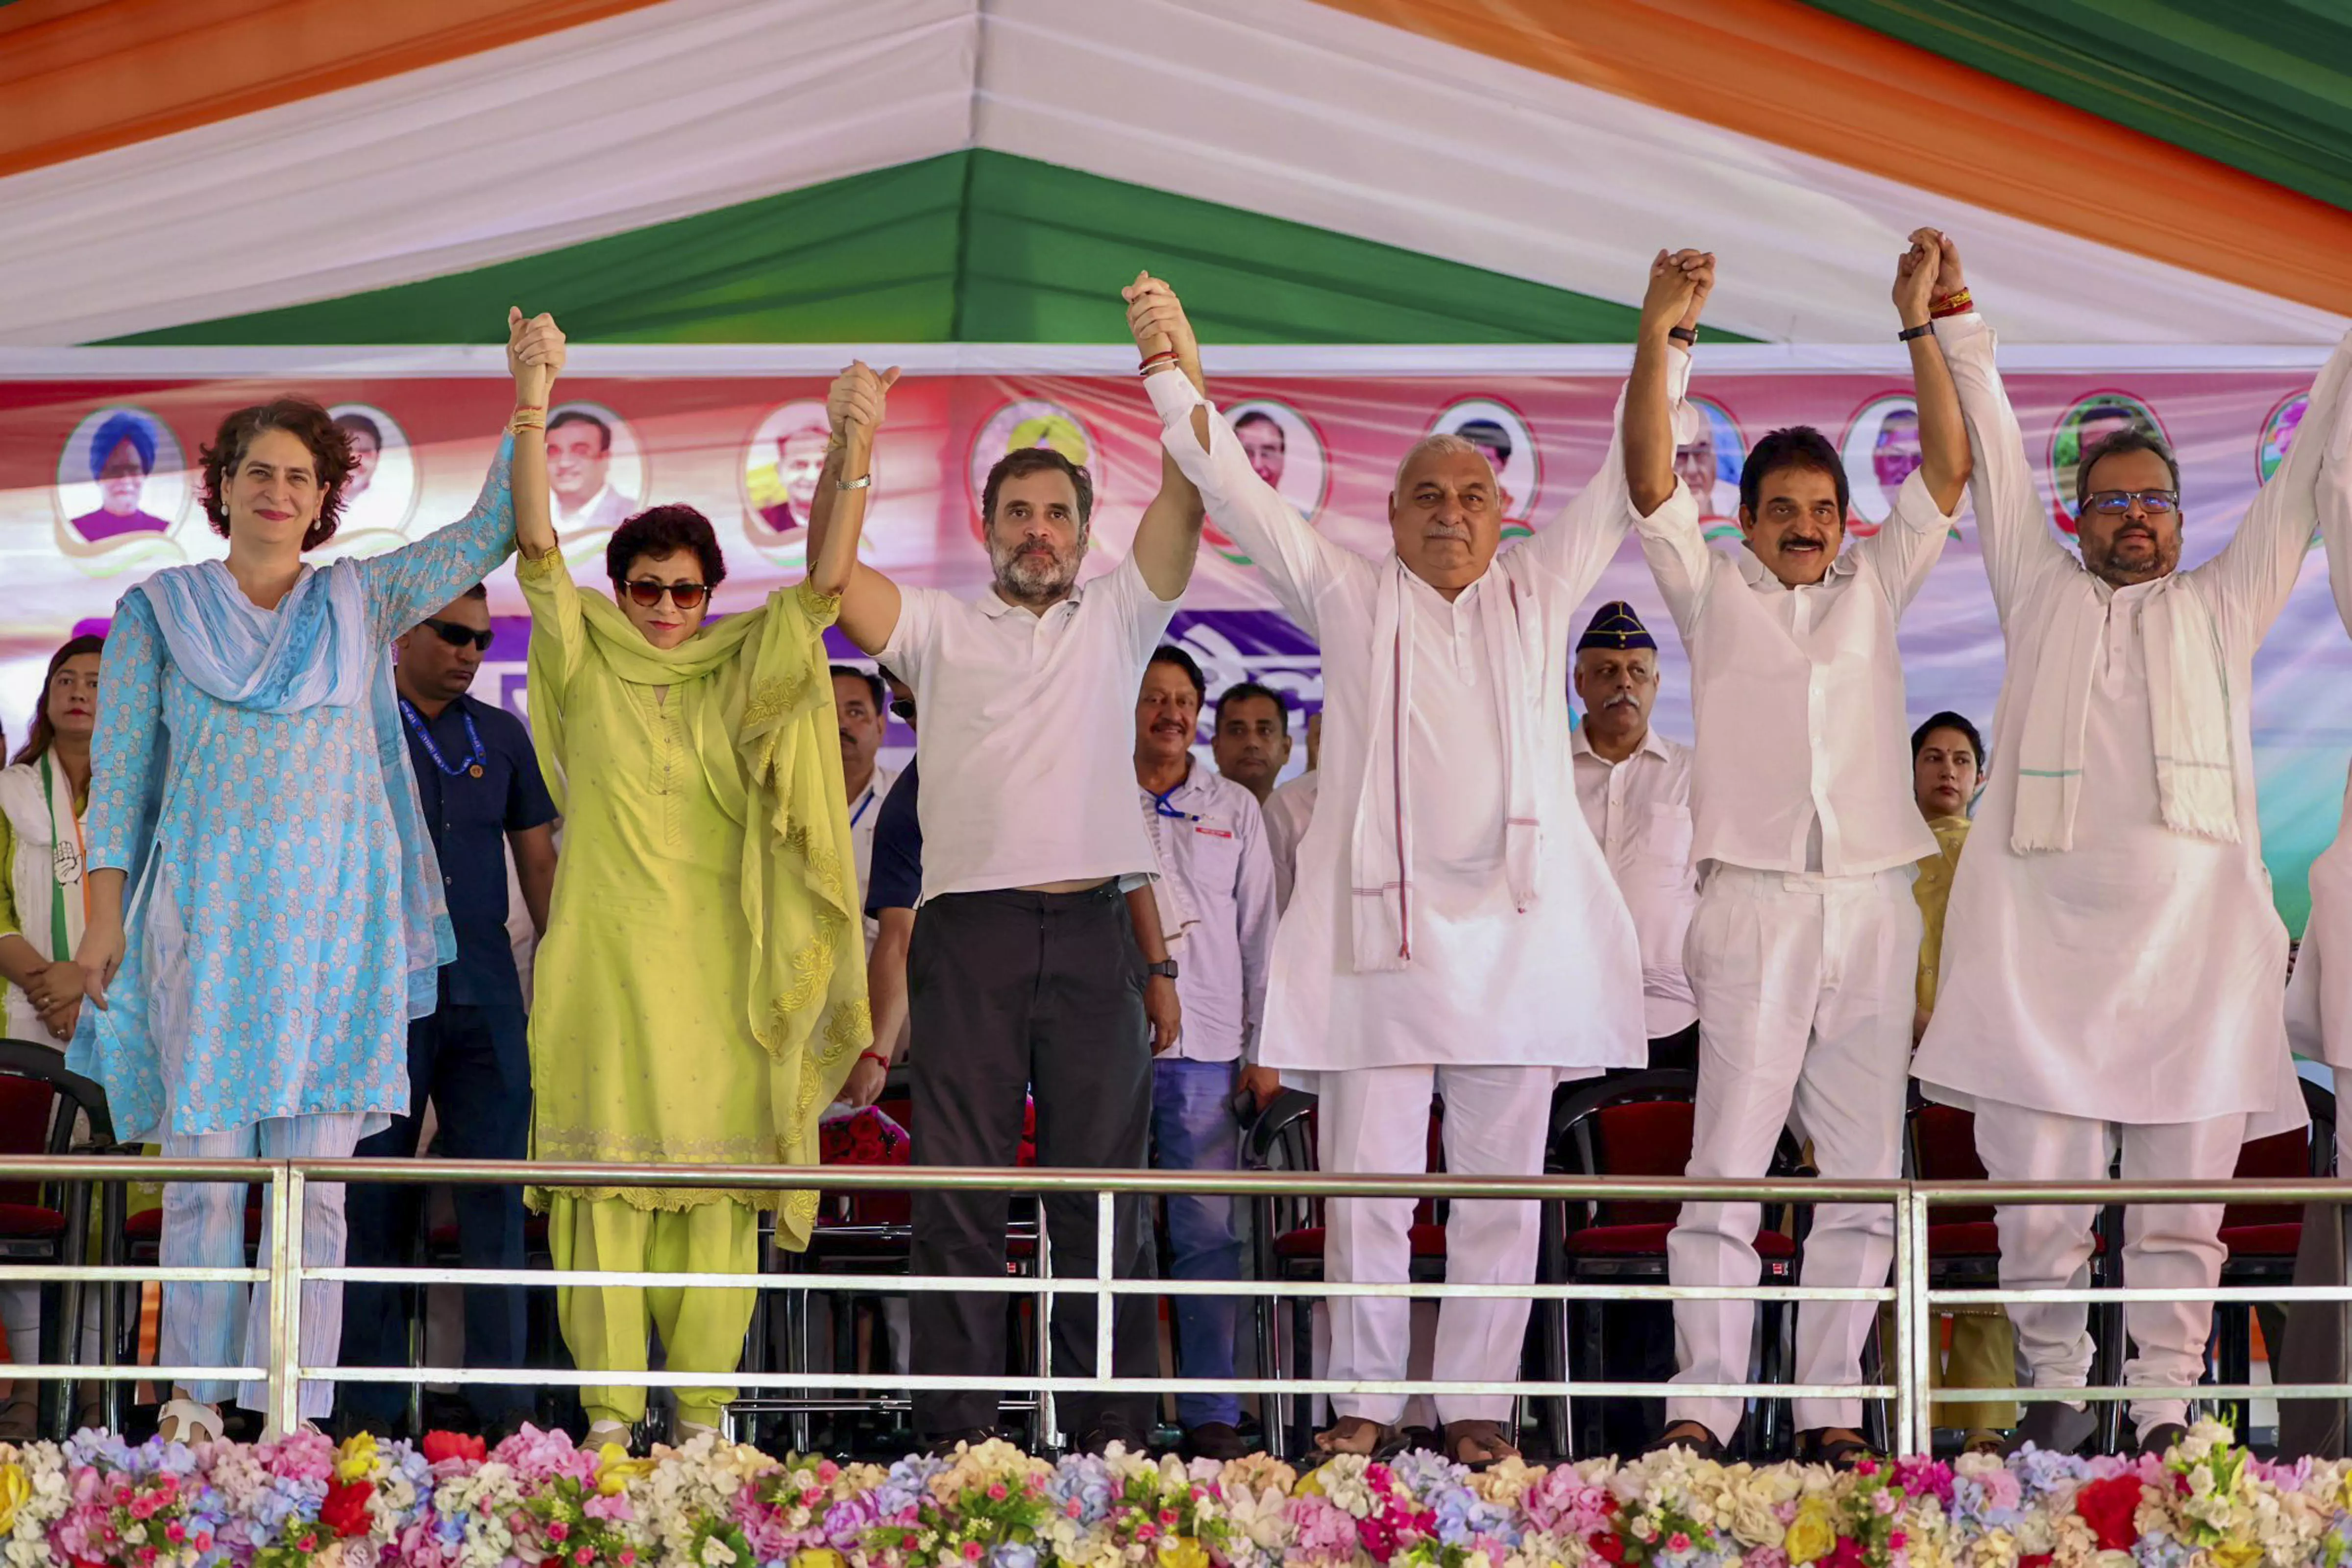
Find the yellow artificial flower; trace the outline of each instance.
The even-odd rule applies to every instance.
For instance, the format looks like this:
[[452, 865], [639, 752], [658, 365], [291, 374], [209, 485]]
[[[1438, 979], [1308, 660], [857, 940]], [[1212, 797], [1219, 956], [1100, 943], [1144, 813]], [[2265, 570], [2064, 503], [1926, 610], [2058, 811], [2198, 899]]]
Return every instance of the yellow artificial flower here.
[[793, 1568], [845, 1568], [845, 1560], [837, 1551], [830, 1548], [817, 1548], [800, 1552], [792, 1558]]
[[[1293, 1489], [1293, 1496], [1323, 1496], [1324, 1492], [1321, 1477], [1321, 1467], [1298, 1479]], [[2347, 1486], [2347, 1497], [2352, 1497], [2352, 1473], [2348, 1473]]]
[[1826, 1503], [1817, 1496], [1810, 1496], [1800, 1503], [1796, 1519], [1789, 1525], [1784, 1538], [1783, 1548], [1791, 1564], [1802, 1564], [1828, 1557], [1835, 1548], [1837, 1537]]
[[613, 1496], [622, 1493], [631, 1481], [652, 1473], [656, 1462], [649, 1458], [631, 1459], [625, 1446], [618, 1443], [607, 1443], [600, 1448], [596, 1483], [599, 1495]]
[[34, 1488], [20, 1465], [13, 1462], [0, 1466], [0, 1537], [11, 1532], [19, 1511], [31, 1499]]
[[1159, 1568], [1210, 1568], [1210, 1556], [1198, 1538], [1187, 1536], [1163, 1540], [1158, 1548], [1157, 1558]]
[[2245, 1542], [2228, 1542], [2210, 1547], [2209, 1554], [2216, 1568], [2255, 1568], [2264, 1558], [2264, 1550], [2260, 1544]]
[[337, 1479], [346, 1485], [366, 1479], [373, 1469], [377, 1456], [375, 1439], [370, 1432], [361, 1431], [351, 1435], [339, 1451], [335, 1468]]

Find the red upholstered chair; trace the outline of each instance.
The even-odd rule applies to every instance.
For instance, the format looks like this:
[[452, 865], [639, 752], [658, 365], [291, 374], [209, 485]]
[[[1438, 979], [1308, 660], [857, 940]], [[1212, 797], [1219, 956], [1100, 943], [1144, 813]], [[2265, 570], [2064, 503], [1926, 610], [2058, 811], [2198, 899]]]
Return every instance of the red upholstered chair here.
[[[1690, 1162], [1696, 1073], [1684, 1069], [1654, 1069], [1564, 1085], [1554, 1101], [1549, 1169], [1570, 1176], [1633, 1178], [1681, 1176]], [[1680, 1210], [1677, 1203], [1606, 1199], [1568, 1200], [1551, 1207], [1547, 1244], [1569, 1283], [1667, 1283], [1666, 1240]], [[1602, 1303], [1579, 1303], [1571, 1312], [1552, 1314], [1549, 1333], [1577, 1351], [1564, 1358], [1582, 1379], [1602, 1380], [1609, 1353]], [[1799, 1247], [1789, 1233], [1788, 1205], [1768, 1205], [1756, 1240], [1764, 1284], [1793, 1283]], [[1578, 1455], [1597, 1456], [1611, 1448], [1603, 1406], [1624, 1408], [1627, 1402], [1586, 1400], [1573, 1416], [1555, 1408], [1550, 1416], [1564, 1433], [1573, 1418]], [[1780, 1303], [1762, 1303], [1764, 1381], [1786, 1381], [1792, 1360], [1789, 1315]], [[1745, 1439], [1749, 1454], [1770, 1454], [1783, 1439], [1785, 1401], [1759, 1400]], [[1801, 1149], [1784, 1130], [1769, 1175], [1780, 1177], [1801, 1174]], [[1654, 1431], [1663, 1397], [1630, 1406], [1649, 1415], [1643, 1430]]]
[[[1251, 1238], [1254, 1279], [1321, 1281], [1324, 1277], [1325, 1228], [1322, 1199], [1286, 1195], [1256, 1197]], [[1317, 1169], [1316, 1096], [1286, 1089], [1258, 1114], [1244, 1133], [1244, 1168], [1310, 1173]], [[1425, 1198], [1415, 1208], [1410, 1228], [1411, 1278], [1417, 1282], [1443, 1281], [1445, 1261], [1444, 1205]], [[1278, 1419], [1272, 1412], [1263, 1419], [1268, 1450], [1278, 1457], [1307, 1453], [1311, 1441], [1313, 1399], [1291, 1396]], [[1291, 1375], [1303, 1376], [1312, 1359], [1312, 1316], [1303, 1297], [1291, 1301]], [[1276, 1302], [1266, 1297], [1252, 1298], [1260, 1367], [1278, 1366]], [[1442, 1109], [1433, 1102], [1426, 1144], [1426, 1170], [1442, 1171]]]
[[[69, 1154], [78, 1119], [86, 1119], [94, 1144], [110, 1145], [114, 1138], [104, 1093], [98, 1084], [65, 1069], [63, 1053], [53, 1046], [15, 1040], [0, 1040], [0, 1154], [26, 1155]], [[86, 1260], [92, 1183], [79, 1181], [0, 1183], [0, 1260], [28, 1264], [61, 1264]], [[81, 1335], [71, 1330], [82, 1321], [87, 1286], [75, 1281], [42, 1285], [40, 1344], [10, 1347], [16, 1359], [57, 1364], [78, 1361]], [[44, 1436], [64, 1438], [73, 1406], [70, 1383], [50, 1379], [41, 1385], [37, 1403], [39, 1429]]]
[[[2293, 1283], [2294, 1260], [2301, 1243], [2303, 1210], [2301, 1205], [2234, 1203], [2225, 1208], [2220, 1236], [2227, 1253], [2220, 1283], [2228, 1287]], [[2334, 1093], [2305, 1080], [2298, 1080], [2312, 1125], [2243, 1145], [2233, 1176], [2235, 1179], [2300, 1179], [2334, 1175], [2336, 1106]], [[2211, 1353], [2216, 1382], [2242, 1385], [2251, 1379], [2253, 1329], [2258, 1309], [2250, 1303], [2216, 1303]], [[2239, 1433], [2251, 1435], [2251, 1406], [2247, 1401], [2224, 1401]], [[2269, 1337], [2273, 1349], [2281, 1318], [2272, 1317]]]

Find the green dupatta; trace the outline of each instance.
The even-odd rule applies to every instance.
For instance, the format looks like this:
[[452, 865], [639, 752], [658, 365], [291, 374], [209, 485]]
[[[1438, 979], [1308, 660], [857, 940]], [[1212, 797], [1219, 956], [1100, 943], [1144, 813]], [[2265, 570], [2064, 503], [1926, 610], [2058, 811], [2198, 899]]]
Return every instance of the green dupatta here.
[[[824, 629], [835, 621], [840, 603], [803, 585], [772, 593], [762, 610], [709, 624], [673, 650], [654, 648], [610, 600], [593, 591], [577, 594], [586, 637], [615, 676], [635, 685], [667, 686], [685, 704], [685, 722], [705, 777], [723, 812], [743, 828], [742, 911], [751, 936], [748, 1026], [769, 1057], [778, 1163], [811, 1166], [820, 1164], [817, 1124], [872, 1037], [852, 847]], [[540, 695], [560, 688], [560, 674], [543, 664], [562, 655], [556, 638], [533, 637], [528, 664], [534, 746], [559, 811], [565, 810], [567, 742], [562, 703]], [[777, 1240], [793, 1250], [806, 1246], [818, 1201], [814, 1190], [786, 1193], [778, 1211]]]

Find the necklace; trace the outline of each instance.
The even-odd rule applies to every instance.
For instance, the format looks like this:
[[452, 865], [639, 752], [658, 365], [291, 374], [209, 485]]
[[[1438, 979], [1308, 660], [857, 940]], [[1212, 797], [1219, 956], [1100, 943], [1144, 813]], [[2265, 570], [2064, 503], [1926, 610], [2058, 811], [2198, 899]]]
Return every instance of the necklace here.
[[422, 716], [405, 697], [401, 697], [400, 707], [411, 731], [426, 750], [437, 769], [445, 776], [455, 777], [463, 772], [477, 779], [484, 777], [487, 754], [469, 714], [461, 706], [459, 711], [469, 743], [470, 754], [458, 767], [450, 765], [434, 739]]

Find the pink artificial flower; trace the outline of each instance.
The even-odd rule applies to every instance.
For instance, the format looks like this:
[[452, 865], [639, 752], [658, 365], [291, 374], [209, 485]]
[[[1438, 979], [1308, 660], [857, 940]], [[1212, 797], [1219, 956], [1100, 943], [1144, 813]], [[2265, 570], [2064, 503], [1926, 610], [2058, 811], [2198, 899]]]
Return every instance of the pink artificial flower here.
[[1009, 1490], [1001, 1481], [991, 1484], [987, 1490], [987, 1495], [991, 1500], [1003, 1501], [1009, 1498]]
[[570, 1540], [572, 1533], [572, 1527], [559, 1519], [548, 1521], [547, 1531], [547, 1538], [551, 1541], [562, 1541]]
[[967, 1561], [976, 1563], [981, 1560], [984, 1551], [977, 1541], [968, 1541], [963, 1545], [962, 1553]]
[[584, 1544], [574, 1551], [573, 1562], [583, 1568], [593, 1560], [593, 1549]]
[[1666, 1544], [1669, 1552], [1676, 1553], [1687, 1552], [1691, 1548], [1691, 1541], [1686, 1533], [1677, 1531], [1669, 1537]]

